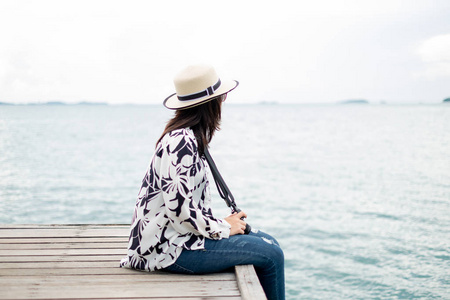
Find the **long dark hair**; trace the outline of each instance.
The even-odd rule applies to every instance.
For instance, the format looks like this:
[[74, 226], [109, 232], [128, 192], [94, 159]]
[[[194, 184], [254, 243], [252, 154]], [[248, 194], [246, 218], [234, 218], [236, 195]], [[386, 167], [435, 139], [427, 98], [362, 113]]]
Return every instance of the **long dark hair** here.
[[162, 134], [157, 143], [158, 144], [167, 133], [177, 129], [187, 128], [191, 128], [193, 131], [197, 140], [199, 154], [203, 155], [205, 147], [207, 147], [213, 136], [216, 130], [220, 130], [221, 112], [221, 104], [223, 97], [223, 95], [211, 100], [205, 103], [191, 108], [178, 110], [175, 112], [175, 116], [170, 120], [168, 122]]

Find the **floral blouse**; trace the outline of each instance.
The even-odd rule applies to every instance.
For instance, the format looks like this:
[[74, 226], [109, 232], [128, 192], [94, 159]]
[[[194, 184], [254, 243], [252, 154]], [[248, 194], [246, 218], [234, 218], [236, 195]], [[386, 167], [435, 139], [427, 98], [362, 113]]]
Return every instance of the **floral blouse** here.
[[174, 263], [184, 249], [193, 250], [204, 249], [204, 238], [220, 239], [229, 237], [230, 225], [224, 220], [215, 218], [212, 213], [210, 205], [211, 199], [207, 174], [210, 170], [206, 160], [200, 157], [197, 148], [197, 142], [192, 130], [188, 128], [173, 131], [166, 134], [157, 146], [139, 192], [131, 224], [127, 256], [121, 260], [119, 266], [149, 271], [164, 268]]

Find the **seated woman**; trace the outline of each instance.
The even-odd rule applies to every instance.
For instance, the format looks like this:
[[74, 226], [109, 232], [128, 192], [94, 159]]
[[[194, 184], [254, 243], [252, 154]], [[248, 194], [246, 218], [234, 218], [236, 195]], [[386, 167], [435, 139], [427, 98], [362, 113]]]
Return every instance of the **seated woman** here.
[[285, 299], [284, 266], [284, 255], [278, 243], [272, 236], [254, 229], [248, 234], [244, 234], [246, 223], [242, 219], [248, 216], [243, 212], [235, 213], [222, 219], [213, 215], [210, 204], [211, 199], [207, 174], [211, 171], [203, 154], [214, 134], [219, 128], [221, 117], [221, 106], [228, 93], [238, 85], [237, 81], [220, 79], [212, 66], [197, 65], [186, 68], [174, 78], [176, 93], [168, 97], [163, 103], [167, 108], [176, 110], [175, 115], [168, 123], [156, 145], [156, 149], [142, 183], [133, 215], [127, 257], [121, 260], [121, 266], [136, 269], [150, 271], [160, 269], [175, 273], [200, 274], [219, 272], [237, 265], [253, 264], [268, 299]]

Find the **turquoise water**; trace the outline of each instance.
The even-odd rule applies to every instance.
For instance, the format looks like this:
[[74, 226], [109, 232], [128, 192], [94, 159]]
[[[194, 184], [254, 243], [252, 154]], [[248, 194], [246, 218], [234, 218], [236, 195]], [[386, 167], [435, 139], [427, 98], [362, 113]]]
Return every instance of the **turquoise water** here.
[[[288, 299], [450, 299], [450, 105], [224, 105], [222, 129], [213, 140], [211, 152], [239, 204], [249, 215], [248, 221], [252, 226], [273, 234], [285, 250]], [[129, 223], [136, 195], [158, 137], [171, 113], [160, 106], [0, 106], [0, 223]], [[224, 215], [229, 212], [213, 189], [215, 214]]]

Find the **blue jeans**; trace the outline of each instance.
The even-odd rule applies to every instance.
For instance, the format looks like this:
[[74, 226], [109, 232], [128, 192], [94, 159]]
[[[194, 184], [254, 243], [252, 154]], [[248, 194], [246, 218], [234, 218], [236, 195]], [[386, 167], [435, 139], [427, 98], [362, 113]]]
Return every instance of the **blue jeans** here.
[[176, 273], [193, 274], [201, 274], [219, 272], [223, 271], [238, 265], [243, 265], [250, 264], [254, 265], [258, 277], [268, 299], [285, 299], [284, 264], [284, 255], [277, 241], [269, 235], [260, 231], [256, 230], [247, 235], [234, 235], [226, 239], [217, 240], [205, 239], [205, 249], [201, 250], [188, 250], [184, 249], [179, 257], [174, 264], [164, 269], [170, 272]]

